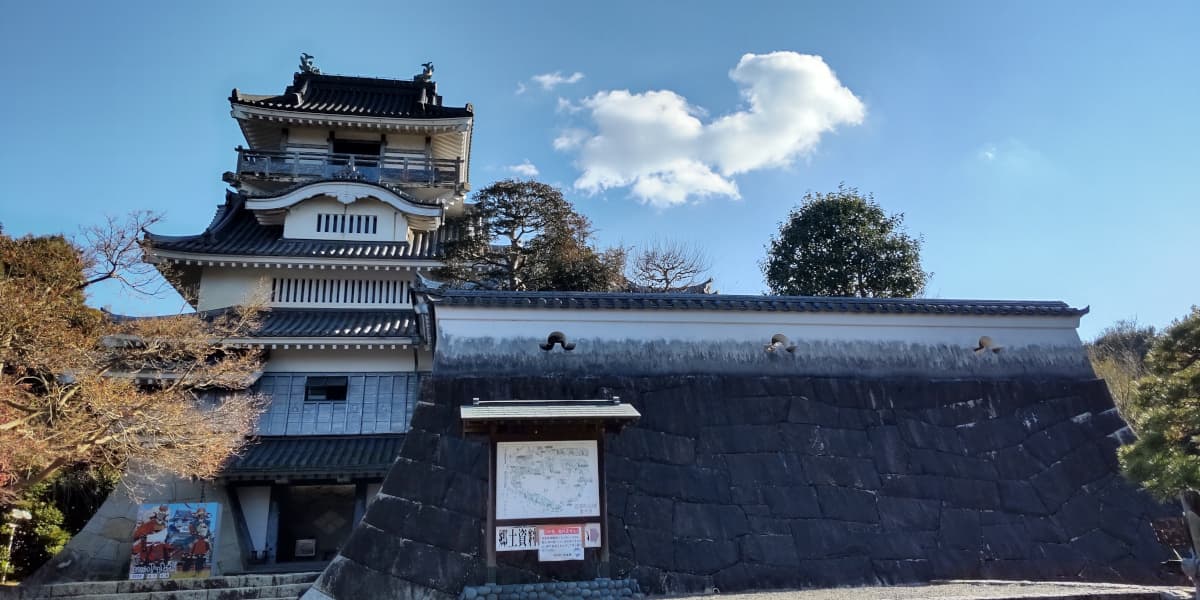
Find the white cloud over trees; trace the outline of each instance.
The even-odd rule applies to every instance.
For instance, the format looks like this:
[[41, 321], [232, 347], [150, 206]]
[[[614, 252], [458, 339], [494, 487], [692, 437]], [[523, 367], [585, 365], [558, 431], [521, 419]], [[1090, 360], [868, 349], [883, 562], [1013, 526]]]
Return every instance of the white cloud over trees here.
[[525, 159], [522, 163], [503, 167], [508, 171], [520, 176], [530, 178], [538, 176], [540, 172], [536, 166], [527, 159]]
[[557, 150], [576, 153], [576, 165], [582, 172], [573, 187], [593, 193], [626, 186], [639, 201], [660, 207], [680, 205], [692, 198], [711, 196], [740, 197], [734, 176], [756, 170], [783, 166], [814, 151], [823, 135], [841, 126], [862, 124], [867, 111], [862, 101], [841, 82], [820, 56], [784, 51], [760, 55], [746, 53], [728, 76], [737, 84], [745, 104], [741, 110], [709, 120], [706, 112], [670, 89], [634, 93], [627, 90], [601, 91], [581, 101], [583, 112], [591, 121], [588, 130], [567, 129], [553, 142]]

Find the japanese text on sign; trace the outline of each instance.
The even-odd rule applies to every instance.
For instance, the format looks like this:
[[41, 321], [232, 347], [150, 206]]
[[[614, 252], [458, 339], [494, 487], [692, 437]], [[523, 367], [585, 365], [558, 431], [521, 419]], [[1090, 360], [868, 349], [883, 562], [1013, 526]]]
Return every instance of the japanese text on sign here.
[[584, 560], [583, 529], [582, 525], [539, 526], [538, 557], [539, 562]]
[[510, 551], [533, 550], [538, 549], [536, 526], [497, 526], [496, 531], [495, 547], [497, 551]]

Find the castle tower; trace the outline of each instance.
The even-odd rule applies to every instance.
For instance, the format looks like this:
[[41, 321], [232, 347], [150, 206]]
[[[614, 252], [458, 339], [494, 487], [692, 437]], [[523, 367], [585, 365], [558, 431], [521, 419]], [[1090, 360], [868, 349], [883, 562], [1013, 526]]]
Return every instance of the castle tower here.
[[282, 94], [252, 95], [234, 89], [228, 100], [247, 145], [237, 147], [236, 169], [223, 175], [231, 189], [205, 232], [189, 236], [146, 235], [148, 260], [171, 272], [180, 293], [199, 312], [218, 311], [244, 302], [257, 290], [271, 305], [254, 337], [240, 342], [268, 350], [268, 361], [256, 388], [272, 399], [258, 426], [259, 441], [231, 463], [223, 474], [246, 568], [261, 562], [274, 569], [304, 569], [333, 556], [361, 514], [398, 451], [415, 406], [419, 381], [431, 368], [430, 340], [422, 333], [410, 296], [415, 276], [440, 266], [440, 246], [449, 235], [445, 219], [461, 210], [469, 185], [469, 157], [473, 124], [472, 106], [445, 106], [432, 77], [432, 63], [410, 81], [322, 74], [307, 56]]

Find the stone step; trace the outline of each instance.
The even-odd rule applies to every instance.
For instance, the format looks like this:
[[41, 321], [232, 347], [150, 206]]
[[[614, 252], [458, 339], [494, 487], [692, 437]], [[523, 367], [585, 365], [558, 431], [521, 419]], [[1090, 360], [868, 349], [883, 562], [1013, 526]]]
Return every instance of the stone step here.
[[47, 585], [33, 588], [18, 587], [16, 595], [8, 594], [7, 598], [25, 600], [39, 599], [56, 600], [233, 600], [245, 598], [295, 598], [308, 589], [318, 576], [319, 572], [239, 575], [202, 579], [189, 579], [142, 581], [115, 581], [83, 582]]

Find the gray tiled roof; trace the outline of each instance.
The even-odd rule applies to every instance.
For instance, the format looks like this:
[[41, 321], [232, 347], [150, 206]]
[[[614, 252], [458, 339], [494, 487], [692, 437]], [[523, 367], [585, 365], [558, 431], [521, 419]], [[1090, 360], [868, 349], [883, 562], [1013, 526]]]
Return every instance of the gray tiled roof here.
[[292, 84], [281, 95], [266, 95], [246, 94], [234, 89], [230, 98], [231, 103], [264, 108], [311, 113], [413, 119], [451, 118], [470, 117], [473, 113], [469, 107], [455, 107], [443, 106], [432, 82], [427, 82], [305, 73], [296, 73]]
[[522, 292], [479, 290], [421, 290], [428, 293], [437, 304], [452, 306], [565, 309], [660, 310], [723, 310], [777, 312], [893, 313], [922, 314], [1073, 316], [1086, 314], [1090, 309], [1072, 307], [1061, 301], [1007, 301], [907, 298], [903, 299], [697, 294], [594, 292]]
[[241, 454], [231, 459], [221, 474], [229, 478], [252, 478], [256, 475], [326, 476], [331, 477], [344, 475], [375, 476], [385, 475], [398, 454], [404, 439], [404, 435], [366, 436], [325, 436], [283, 437], [262, 437], [243, 450]]
[[253, 337], [260, 338], [295, 337], [332, 338], [395, 338], [400, 337], [419, 338], [415, 312], [411, 310], [341, 310], [319, 309], [272, 309], [262, 314], [262, 324]]
[[451, 234], [451, 229], [444, 226], [433, 232], [413, 231], [412, 242], [382, 242], [288, 239], [283, 238], [283, 226], [262, 226], [245, 206], [245, 198], [231, 192], [207, 229], [202, 234], [186, 236], [169, 236], [146, 233], [146, 242], [154, 249], [177, 252], [239, 256], [269, 256], [307, 258], [404, 259], [439, 259], [442, 245]]

